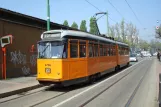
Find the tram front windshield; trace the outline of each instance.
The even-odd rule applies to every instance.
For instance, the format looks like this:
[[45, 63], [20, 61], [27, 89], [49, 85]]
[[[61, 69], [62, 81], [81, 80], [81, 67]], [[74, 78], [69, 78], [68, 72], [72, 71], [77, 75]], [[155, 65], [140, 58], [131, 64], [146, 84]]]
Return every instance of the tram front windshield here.
[[66, 58], [66, 48], [65, 43], [64, 43], [60, 41], [49, 41], [47, 42], [39, 42], [38, 45], [38, 58], [42, 59], [47, 58]]

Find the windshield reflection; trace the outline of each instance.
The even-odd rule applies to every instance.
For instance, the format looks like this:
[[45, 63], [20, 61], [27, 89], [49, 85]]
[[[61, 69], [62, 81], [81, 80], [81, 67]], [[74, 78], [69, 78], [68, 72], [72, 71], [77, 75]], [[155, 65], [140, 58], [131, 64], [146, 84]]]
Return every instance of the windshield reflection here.
[[64, 42], [57, 41], [53, 41], [51, 42], [39, 42], [38, 47], [38, 55], [39, 53], [38, 58], [66, 58], [66, 51], [65, 44], [62, 43]]

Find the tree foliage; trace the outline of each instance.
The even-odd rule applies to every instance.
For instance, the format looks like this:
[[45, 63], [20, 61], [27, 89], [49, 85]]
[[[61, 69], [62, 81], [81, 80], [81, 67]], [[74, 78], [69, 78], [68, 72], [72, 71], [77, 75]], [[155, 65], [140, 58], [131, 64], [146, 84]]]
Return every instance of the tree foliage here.
[[136, 27], [136, 25], [135, 27], [132, 23], [128, 23], [130, 24], [127, 24], [127, 28], [126, 31], [127, 29], [128, 40], [132, 43], [130, 44], [135, 45], [137, 42], [138, 44], [138, 39], [139, 31]]
[[80, 26], [80, 30], [86, 32], [87, 32], [86, 21], [84, 20], [83, 19]]
[[70, 26], [73, 28], [78, 29], [78, 24], [77, 26], [76, 22], [72, 22], [74, 23]]
[[138, 34], [139, 36], [139, 31], [135, 25], [131, 23], [125, 23], [124, 19], [119, 23], [114, 24], [116, 25], [111, 25], [109, 29], [110, 29], [109, 37], [110, 35], [110, 37], [114, 37], [115, 40], [120, 41], [126, 43], [130, 46], [131, 50], [133, 51], [137, 50], [135, 49], [138, 48], [139, 39]]
[[115, 25], [116, 37], [118, 41], [122, 41], [120, 35], [120, 30], [119, 23], [116, 23]]
[[110, 37], [115, 37], [115, 26], [111, 26], [109, 29], [110, 33], [109, 34]]
[[143, 40], [140, 40], [139, 44], [141, 49], [145, 51], [148, 51], [150, 47], [150, 45], [147, 41]]
[[63, 24], [65, 26], [69, 26], [68, 23], [68, 21], [66, 19]]
[[160, 43], [157, 39], [155, 40], [151, 40], [150, 44], [150, 48], [154, 51], [159, 50], [157, 49], [161, 50], [161, 41]]
[[98, 33], [98, 31], [97, 26], [95, 21], [96, 19], [92, 17], [90, 19], [90, 33], [93, 34], [97, 35]]
[[120, 28], [121, 30], [122, 41], [125, 42], [126, 40], [126, 39], [125, 35], [126, 37], [125, 32], [125, 25], [124, 18], [121, 22]]

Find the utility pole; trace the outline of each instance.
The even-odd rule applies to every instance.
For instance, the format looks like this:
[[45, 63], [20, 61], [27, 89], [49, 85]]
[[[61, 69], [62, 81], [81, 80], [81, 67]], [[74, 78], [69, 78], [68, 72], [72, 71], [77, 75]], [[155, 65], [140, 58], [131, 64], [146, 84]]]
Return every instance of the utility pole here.
[[106, 12], [107, 18], [107, 36], [109, 36], [109, 28], [108, 15], [108, 11]]
[[50, 5], [49, 0], [47, 0], [47, 29], [49, 32], [50, 28]]

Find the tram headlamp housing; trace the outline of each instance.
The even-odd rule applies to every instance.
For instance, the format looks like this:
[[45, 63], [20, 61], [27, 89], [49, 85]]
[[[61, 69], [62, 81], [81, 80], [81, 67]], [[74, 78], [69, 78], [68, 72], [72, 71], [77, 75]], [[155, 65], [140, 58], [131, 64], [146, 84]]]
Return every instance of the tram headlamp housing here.
[[45, 72], [48, 74], [52, 73], [51, 72], [51, 69], [49, 68], [45, 68]]

